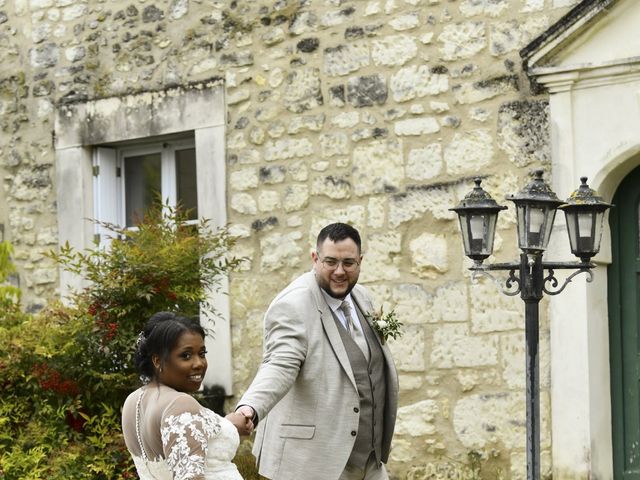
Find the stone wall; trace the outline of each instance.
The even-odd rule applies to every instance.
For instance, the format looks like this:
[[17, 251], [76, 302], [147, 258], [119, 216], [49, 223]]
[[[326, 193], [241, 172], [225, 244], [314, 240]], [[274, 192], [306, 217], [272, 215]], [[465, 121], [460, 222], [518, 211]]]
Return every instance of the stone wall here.
[[[261, 318], [271, 299], [289, 280], [310, 267], [309, 252], [318, 229], [332, 221], [348, 221], [360, 229], [365, 241], [361, 280], [387, 310], [395, 308], [405, 325], [405, 337], [391, 344], [400, 373], [401, 405], [390, 470], [394, 478], [472, 478], [467, 455], [479, 452], [485, 478], [522, 478], [525, 468], [523, 307], [520, 301], [499, 295], [492, 283], [470, 284], [454, 214], [449, 211], [471, 187], [471, 177], [483, 175], [485, 187], [503, 204], [504, 194], [520, 190], [533, 167], [550, 168], [546, 96], [532, 96], [517, 52], [570, 8], [574, 0], [179, 0], [148, 2], [141, 0], [0, 0], [0, 163], [5, 184], [0, 196], [0, 222], [5, 222], [5, 236], [14, 242], [28, 308], [38, 309], [54, 292], [58, 274], [42, 252], [57, 245], [54, 169], [53, 118], [59, 104], [167, 88], [219, 76], [226, 80], [228, 213], [232, 230], [240, 239], [236, 251], [249, 259], [231, 280], [232, 324], [237, 392], [247, 387], [261, 359]], [[543, 469], [549, 472], [548, 327], [543, 324], [541, 344], [543, 435]], [[500, 261], [516, 258], [513, 209], [502, 213], [496, 243]]]

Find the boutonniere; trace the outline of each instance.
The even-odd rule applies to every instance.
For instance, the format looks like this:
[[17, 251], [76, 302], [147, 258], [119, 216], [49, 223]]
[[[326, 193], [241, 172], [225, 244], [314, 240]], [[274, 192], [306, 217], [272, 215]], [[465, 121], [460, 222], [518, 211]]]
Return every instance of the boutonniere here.
[[393, 310], [385, 314], [382, 308], [378, 311], [370, 312], [365, 314], [365, 316], [381, 339], [381, 343], [384, 344], [389, 337], [395, 339], [402, 336], [403, 332], [400, 330], [403, 325], [399, 320], [395, 311]]

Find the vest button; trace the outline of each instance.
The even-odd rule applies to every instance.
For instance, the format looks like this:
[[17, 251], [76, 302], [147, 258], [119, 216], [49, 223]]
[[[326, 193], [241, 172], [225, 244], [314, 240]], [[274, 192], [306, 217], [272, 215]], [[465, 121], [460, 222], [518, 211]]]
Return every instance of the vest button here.
[[357, 432], [355, 431], [351, 431], [351, 435], [354, 436], [358, 435], [357, 434]]
[[358, 407], [354, 407], [353, 410], [356, 414], [357, 413], [359, 412], [359, 408]]

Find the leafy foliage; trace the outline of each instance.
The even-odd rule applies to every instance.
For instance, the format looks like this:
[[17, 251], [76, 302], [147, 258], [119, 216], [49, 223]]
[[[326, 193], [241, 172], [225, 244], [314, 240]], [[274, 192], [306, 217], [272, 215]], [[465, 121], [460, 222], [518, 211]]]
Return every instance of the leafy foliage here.
[[227, 253], [233, 242], [225, 230], [213, 231], [205, 220], [198, 225], [185, 225], [186, 214], [159, 204], [148, 211], [136, 228], [129, 230], [106, 224], [114, 235], [108, 247], [79, 253], [67, 246], [49, 255], [66, 268], [87, 280], [87, 287], [73, 294], [70, 305], [54, 302], [37, 314], [31, 315], [21, 311], [18, 290], [3, 283], [13, 270], [10, 260], [11, 246], [0, 243], [0, 360], [0, 479], [118, 479], [135, 478], [135, 470], [123, 441], [120, 424], [120, 410], [125, 397], [139, 385], [132, 361], [135, 340], [145, 321], [153, 313], [163, 310], [178, 310], [187, 314], [197, 314], [201, 305], [212, 312], [213, 308], [208, 302], [211, 293], [219, 289], [224, 274], [235, 268], [239, 260], [228, 258]]

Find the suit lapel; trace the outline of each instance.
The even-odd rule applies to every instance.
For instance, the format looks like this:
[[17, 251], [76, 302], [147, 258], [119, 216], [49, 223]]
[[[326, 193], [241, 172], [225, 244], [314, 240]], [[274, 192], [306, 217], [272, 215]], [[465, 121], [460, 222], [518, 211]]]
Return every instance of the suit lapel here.
[[338, 360], [349, 379], [355, 388], [357, 388], [354, 376], [349, 359], [337, 326], [330, 310], [324, 298], [321, 293], [313, 272], [311, 272], [309, 282], [313, 287], [311, 290], [314, 294], [323, 328], [331, 346]]

